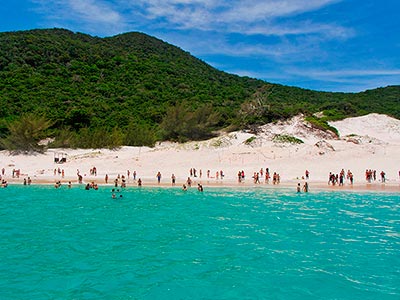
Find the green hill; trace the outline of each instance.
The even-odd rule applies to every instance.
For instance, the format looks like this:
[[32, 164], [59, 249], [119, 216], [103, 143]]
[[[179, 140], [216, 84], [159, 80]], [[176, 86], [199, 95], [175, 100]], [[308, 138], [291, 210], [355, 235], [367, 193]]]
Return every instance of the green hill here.
[[268, 83], [260, 80], [228, 74], [215, 69], [181, 49], [150, 36], [135, 32], [104, 38], [95, 37], [62, 29], [50, 29], [0, 33], [0, 134], [4, 139], [16, 133], [11, 129], [29, 113], [25, 120], [40, 118], [49, 122], [46, 130], [42, 130], [40, 138], [47, 136], [56, 138], [53, 146], [96, 147], [126, 145], [151, 145], [158, 139], [186, 140], [208, 138], [217, 130], [224, 128], [241, 128], [254, 124], [260, 124], [292, 116], [300, 112], [307, 114], [324, 111], [328, 118], [334, 119], [365, 114], [371, 112], [384, 113], [400, 119], [400, 86], [394, 86], [358, 93], [325, 93]]

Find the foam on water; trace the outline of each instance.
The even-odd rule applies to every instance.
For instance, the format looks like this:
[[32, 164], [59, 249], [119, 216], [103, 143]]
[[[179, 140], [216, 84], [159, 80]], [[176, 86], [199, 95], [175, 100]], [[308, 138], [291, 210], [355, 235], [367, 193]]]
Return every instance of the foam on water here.
[[48, 186], [10, 187], [0, 190], [0, 299], [400, 299], [400, 237], [399, 194], [320, 192], [297, 194], [290, 190], [271, 190], [260, 188], [238, 189], [207, 189], [202, 194], [194, 189], [184, 192], [177, 188], [130, 188], [122, 192], [123, 198], [112, 199], [110, 188], [103, 187], [96, 191], [76, 187], [56, 189]]

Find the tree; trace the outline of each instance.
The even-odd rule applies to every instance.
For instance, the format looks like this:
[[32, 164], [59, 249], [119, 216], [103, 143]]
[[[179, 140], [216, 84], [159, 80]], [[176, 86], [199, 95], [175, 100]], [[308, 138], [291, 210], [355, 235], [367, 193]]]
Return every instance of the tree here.
[[47, 129], [51, 126], [51, 122], [46, 119], [45, 117], [32, 114], [24, 114], [18, 119], [7, 123], [7, 127], [10, 134], [0, 140], [0, 145], [4, 148], [14, 153], [29, 152], [38, 152], [42, 153], [46, 147], [38, 143], [47, 136], [45, 134]]

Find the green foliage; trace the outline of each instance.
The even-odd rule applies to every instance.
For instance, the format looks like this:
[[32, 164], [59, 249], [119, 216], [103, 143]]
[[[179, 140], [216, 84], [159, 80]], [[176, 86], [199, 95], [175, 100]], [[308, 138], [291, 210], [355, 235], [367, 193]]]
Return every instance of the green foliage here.
[[74, 137], [71, 142], [71, 148], [94, 148], [92, 149], [104, 148], [115, 149], [122, 146], [123, 138], [124, 137], [120, 130], [116, 128], [109, 130], [105, 128], [97, 128], [93, 129], [89, 128], [82, 128]]
[[72, 148], [95, 149], [104, 148], [115, 149], [123, 145], [124, 135], [119, 129], [115, 128], [110, 130], [110, 129], [100, 127], [98, 128], [81, 128], [78, 132], [70, 131], [64, 128], [63, 130], [59, 131], [57, 136], [55, 138], [54, 142], [51, 143], [50, 146], [56, 148], [60, 147], [65, 148]]
[[162, 138], [169, 140], [173, 140], [182, 142], [189, 140], [199, 140], [209, 138], [213, 136], [212, 131], [221, 118], [218, 113], [214, 111], [211, 105], [205, 105], [200, 107], [193, 111], [188, 107], [188, 103], [185, 102], [169, 108], [160, 125], [162, 132]]
[[223, 141], [220, 139], [216, 139], [211, 143], [211, 147], [212, 145], [213, 147], [218, 148], [222, 146], [223, 145]]
[[[213, 131], [225, 128], [243, 128], [287, 118], [300, 113], [308, 115], [322, 111], [326, 114], [325, 121], [377, 112], [400, 118], [400, 86], [393, 86], [352, 94], [319, 92], [274, 84], [250, 78], [233, 75], [217, 70], [178, 48], [153, 37], [134, 32], [106, 38], [95, 37], [62, 29], [50, 29], [0, 33], [0, 137], [7, 138], [11, 133], [4, 124], [10, 120], [17, 119], [25, 113], [31, 112], [35, 115], [45, 115], [52, 123], [49, 133], [56, 138], [54, 145], [77, 147], [117, 146], [121, 143], [131, 145], [153, 145], [157, 138], [181, 141], [203, 139], [213, 136]], [[114, 136], [92, 139], [90, 135], [100, 133]]]
[[150, 147], [154, 146], [154, 144], [156, 140], [156, 136], [154, 131], [146, 125], [144, 124], [139, 124], [133, 123], [128, 126], [128, 127], [124, 135], [125, 135], [123, 142], [124, 145], [131, 146], [150, 146]]
[[329, 131], [333, 132], [336, 136], [339, 136], [339, 133], [337, 129], [336, 128], [329, 125], [326, 120], [322, 119], [323, 118], [318, 118], [314, 116], [308, 116], [310, 117], [306, 117], [305, 120], [317, 128], [325, 131]]
[[11, 122], [7, 123], [7, 126], [9, 133], [6, 137], [1, 139], [0, 142], [1, 147], [10, 151], [14, 153], [29, 152], [43, 152], [45, 147], [39, 144], [40, 140], [46, 137], [46, 130], [50, 127], [51, 123], [44, 117], [31, 114], [24, 114], [18, 119]]
[[72, 148], [77, 135], [76, 132], [71, 131], [69, 128], [62, 128], [58, 130], [57, 129], [53, 142], [49, 143], [49, 147], [56, 148]]
[[[341, 120], [350, 115], [348, 114], [347, 114], [342, 111], [340, 111], [336, 109], [330, 109], [328, 110], [324, 110], [323, 113], [324, 117], [320, 118], [323, 120], [328, 121], [332, 121]], [[347, 111], [349, 113], [350, 111], [351, 110]]]
[[255, 140], [256, 140], [256, 137], [254, 136], [251, 137], [245, 140], [244, 144], [249, 145]]
[[300, 144], [304, 143], [302, 140], [290, 135], [280, 134], [276, 134], [273, 138], [272, 140], [277, 143], [285, 143], [296, 144]]

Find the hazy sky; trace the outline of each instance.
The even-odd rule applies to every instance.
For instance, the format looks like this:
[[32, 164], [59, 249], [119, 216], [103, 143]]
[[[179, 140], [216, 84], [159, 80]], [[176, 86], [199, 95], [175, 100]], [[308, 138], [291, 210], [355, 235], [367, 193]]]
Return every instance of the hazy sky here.
[[9, 0], [2, 3], [0, 7], [0, 31], [11, 31], [58, 27], [102, 37], [132, 31], [139, 31], [154, 36], [179, 47], [218, 69], [231, 73], [253, 77], [276, 83], [326, 91], [356, 92], [377, 87], [400, 84], [400, 0], [250, 0], [246, 1], [230, 0], [112, 0]]

